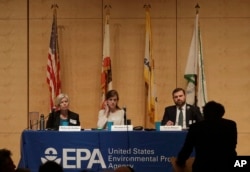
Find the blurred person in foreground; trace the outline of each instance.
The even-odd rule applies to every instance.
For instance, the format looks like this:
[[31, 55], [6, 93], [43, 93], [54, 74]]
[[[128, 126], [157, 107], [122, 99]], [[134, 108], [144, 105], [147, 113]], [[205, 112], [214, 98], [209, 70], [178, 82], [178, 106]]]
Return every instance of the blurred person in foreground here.
[[69, 96], [66, 94], [62, 93], [58, 95], [55, 101], [56, 109], [58, 109], [54, 111], [54, 109], [49, 115], [49, 117], [46, 124], [46, 128], [49, 129], [58, 130], [59, 128], [59, 126], [80, 126], [80, 124], [79, 115], [76, 113], [70, 110], [69, 109]]
[[185, 167], [185, 163], [194, 149], [195, 153], [195, 159], [192, 166], [192, 172], [213, 172], [230, 171], [233, 166], [234, 161], [237, 155], [236, 151], [237, 137], [237, 127], [235, 122], [231, 120], [222, 118], [225, 112], [224, 106], [214, 101], [210, 101], [204, 106], [203, 110], [204, 116], [204, 120], [198, 123], [191, 125], [186, 137], [184, 144], [178, 155], [176, 162], [176, 165], [180, 167]]
[[11, 157], [12, 155], [11, 151], [7, 149], [3, 148], [5, 149], [0, 149], [0, 172], [30, 172], [30, 170], [26, 168], [16, 168], [16, 166], [13, 161]]
[[61, 165], [54, 161], [49, 161], [45, 162], [46, 163], [40, 165], [39, 170], [38, 172], [63, 172], [63, 169]]
[[0, 149], [0, 172], [15, 172], [16, 166], [13, 161], [11, 157], [12, 155], [11, 151], [7, 149]]
[[129, 166], [122, 166], [117, 168], [113, 171], [116, 172], [135, 172], [133, 168]]

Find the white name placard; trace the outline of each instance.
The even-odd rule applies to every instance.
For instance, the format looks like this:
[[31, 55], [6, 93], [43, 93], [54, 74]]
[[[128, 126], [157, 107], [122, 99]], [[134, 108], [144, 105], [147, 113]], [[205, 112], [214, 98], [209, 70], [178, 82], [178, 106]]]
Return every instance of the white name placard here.
[[111, 131], [133, 131], [133, 125], [112, 125], [111, 127]]
[[81, 126], [59, 126], [59, 131], [81, 131]]
[[160, 131], [182, 131], [182, 127], [180, 126], [160, 126]]

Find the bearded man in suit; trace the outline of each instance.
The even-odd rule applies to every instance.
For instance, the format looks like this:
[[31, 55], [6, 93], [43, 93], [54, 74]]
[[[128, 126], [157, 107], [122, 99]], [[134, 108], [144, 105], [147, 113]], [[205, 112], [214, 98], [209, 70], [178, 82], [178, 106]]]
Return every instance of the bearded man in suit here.
[[189, 125], [203, 120], [203, 117], [201, 113], [199, 108], [197, 107], [186, 103], [186, 97], [185, 90], [181, 88], [177, 88], [173, 90], [172, 95], [173, 100], [175, 104], [176, 105], [169, 106], [165, 108], [165, 110], [162, 121], [161, 120], [161, 125], [169, 125], [167, 126], [175, 125], [179, 125], [183, 127], [181, 128], [189, 128]]

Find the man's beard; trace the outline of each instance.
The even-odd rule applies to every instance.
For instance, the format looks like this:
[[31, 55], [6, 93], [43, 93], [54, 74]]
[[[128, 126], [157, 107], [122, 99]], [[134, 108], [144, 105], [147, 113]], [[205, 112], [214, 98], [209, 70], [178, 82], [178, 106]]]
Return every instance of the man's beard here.
[[181, 107], [185, 104], [185, 101], [179, 100], [181, 101], [177, 101], [175, 102], [176, 106]]

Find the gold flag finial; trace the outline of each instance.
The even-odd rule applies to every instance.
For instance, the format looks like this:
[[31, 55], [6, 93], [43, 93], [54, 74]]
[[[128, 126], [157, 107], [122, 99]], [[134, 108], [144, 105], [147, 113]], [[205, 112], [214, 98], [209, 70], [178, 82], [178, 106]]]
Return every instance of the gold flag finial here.
[[149, 9], [150, 7], [151, 9], [151, 5], [149, 4], [144, 4], [143, 8]]
[[51, 9], [54, 9], [58, 8], [58, 5], [55, 3], [51, 5]]
[[110, 14], [110, 9], [112, 8], [110, 4], [107, 5], [106, 6], [105, 4], [104, 9], [106, 9], [106, 14]]

